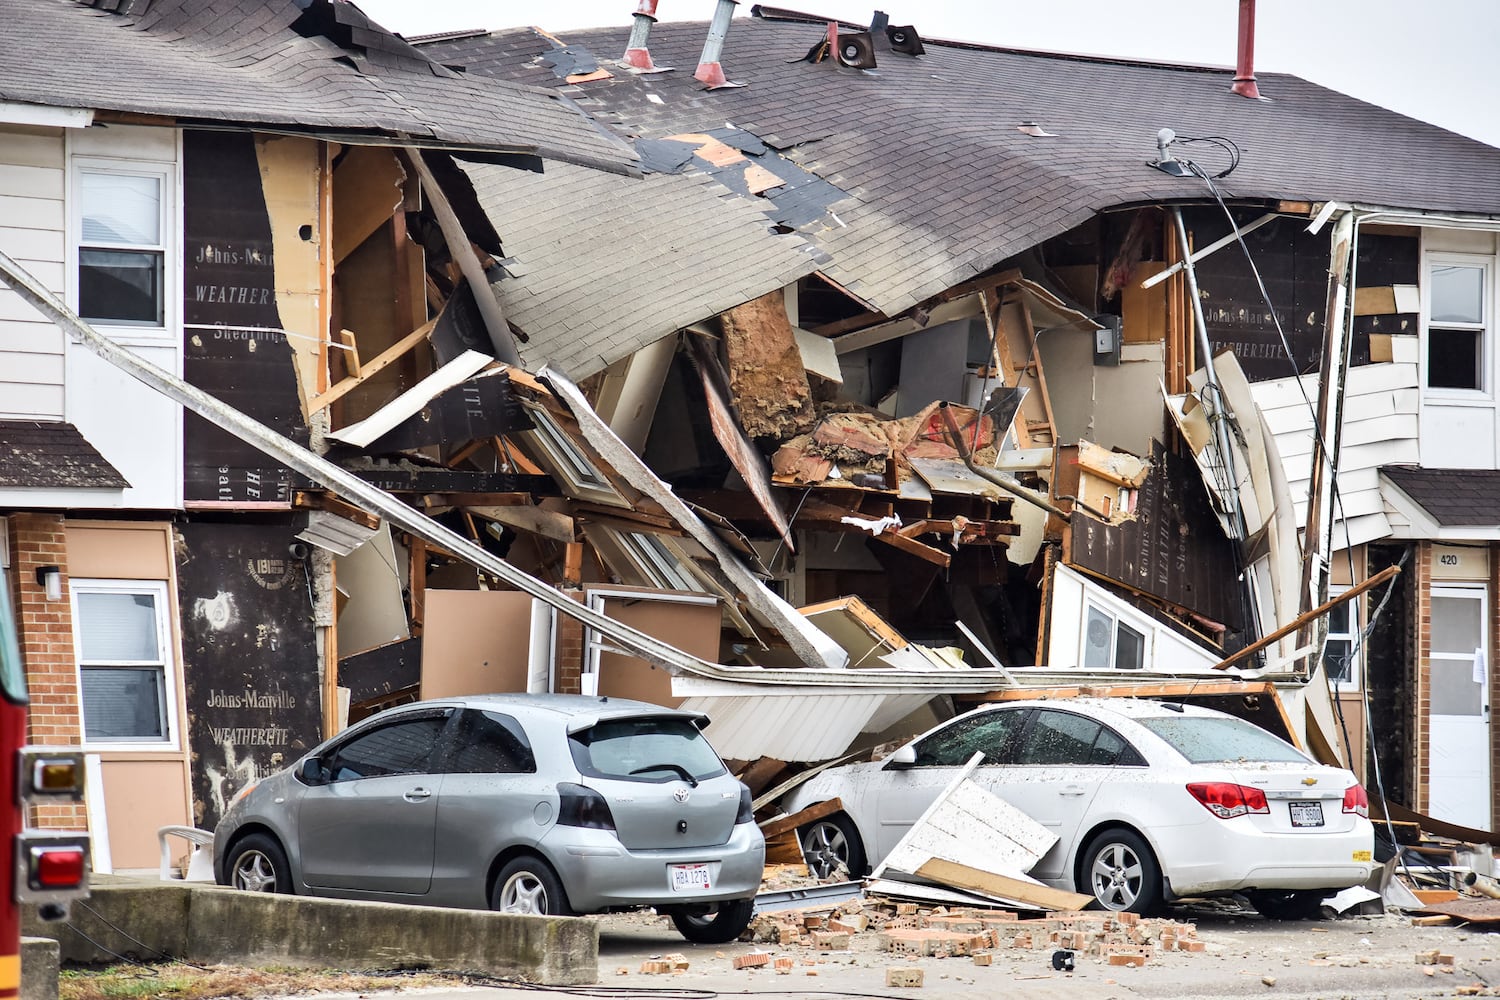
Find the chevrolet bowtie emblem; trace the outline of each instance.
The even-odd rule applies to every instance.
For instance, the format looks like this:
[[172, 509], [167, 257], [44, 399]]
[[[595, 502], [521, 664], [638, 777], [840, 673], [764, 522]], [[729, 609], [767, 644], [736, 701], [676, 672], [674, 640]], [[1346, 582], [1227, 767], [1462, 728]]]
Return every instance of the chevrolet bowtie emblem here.
[[1319, 779], [1315, 777], [1307, 777], [1301, 780], [1305, 786], [1311, 786], [1317, 784]]

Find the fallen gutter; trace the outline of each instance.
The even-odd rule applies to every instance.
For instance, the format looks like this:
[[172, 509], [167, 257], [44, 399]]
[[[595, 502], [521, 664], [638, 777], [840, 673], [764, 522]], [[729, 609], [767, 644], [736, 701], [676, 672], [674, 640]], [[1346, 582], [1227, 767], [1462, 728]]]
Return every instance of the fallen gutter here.
[[[440, 547], [600, 633], [627, 652], [671, 672], [757, 685], [796, 684], [857, 689], [863, 686], [885, 687], [900, 677], [914, 690], [941, 693], [977, 693], [1006, 687], [1005, 677], [995, 670], [939, 671], [850, 670], [805, 668], [773, 669], [729, 666], [708, 662], [588, 608], [545, 582], [526, 573], [363, 480], [210, 395], [109, 340], [76, 315], [9, 256], [0, 251], [0, 273], [18, 295], [89, 350], [137, 380], [299, 472], [432, 545]], [[688, 522], [706, 537], [711, 551], [719, 554], [728, 551], [695, 515]], [[845, 653], [803, 619], [798, 632], [811, 641], [810, 632], [841, 655]], [[737, 575], [769, 594], [741, 565]], [[584, 404], [577, 416], [597, 422], [597, 416]], [[672, 509], [692, 512], [677, 498], [671, 497]], [[575, 406], [583, 400], [575, 388], [561, 379], [575, 395]]]

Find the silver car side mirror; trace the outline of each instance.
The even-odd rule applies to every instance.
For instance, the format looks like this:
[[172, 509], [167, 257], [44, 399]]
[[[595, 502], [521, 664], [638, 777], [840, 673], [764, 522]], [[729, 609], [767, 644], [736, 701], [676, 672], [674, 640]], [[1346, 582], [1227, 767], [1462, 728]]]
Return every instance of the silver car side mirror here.
[[887, 758], [884, 764], [884, 769], [897, 770], [907, 769], [914, 766], [918, 760], [914, 745], [908, 744], [898, 749]]
[[320, 785], [326, 783], [327, 776], [321, 759], [315, 756], [304, 759], [299, 769], [299, 775], [304, 782], [310, 785]]

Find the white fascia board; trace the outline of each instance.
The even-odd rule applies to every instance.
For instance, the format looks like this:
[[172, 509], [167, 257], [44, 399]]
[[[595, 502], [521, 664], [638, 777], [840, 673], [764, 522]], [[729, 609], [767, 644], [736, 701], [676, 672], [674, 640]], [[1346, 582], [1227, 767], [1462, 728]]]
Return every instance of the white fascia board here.
[[1425, 509], [1391, 480], [1381, 476], [1381, 491], [1383, 499], [1397, 512], [1409, 521], [1409, 528], [1400, 534], [1410, 538], [1433, 539], [1440, 537], [1444, 529]]
[[30, 126], [66, 128], [85, 128], [92, 124], [94, 116], [93, 109], [55, 107], [46, 105], [0, 101], [0, 124]]

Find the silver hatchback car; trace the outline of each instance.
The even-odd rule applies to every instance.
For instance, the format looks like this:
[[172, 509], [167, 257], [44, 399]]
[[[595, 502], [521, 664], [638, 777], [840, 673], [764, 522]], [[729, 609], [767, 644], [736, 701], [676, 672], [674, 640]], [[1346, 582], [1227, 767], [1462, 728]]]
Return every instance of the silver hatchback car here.
[[216, 881], [247, 890], [562, 915], [652, 906], [670, 915], [681, 934], [694, 942], [717, 943], [733, 940], [748, 924], [764, 866], [764, 840], [753, 818], [749, 790], [732, 776], [701, 733], [707, 717], [634, 701], [566, 695], [492, 695], [410, 704], [363, 721], [316, 748], [290, 767], [240, 791], [215, 832]]

